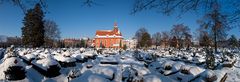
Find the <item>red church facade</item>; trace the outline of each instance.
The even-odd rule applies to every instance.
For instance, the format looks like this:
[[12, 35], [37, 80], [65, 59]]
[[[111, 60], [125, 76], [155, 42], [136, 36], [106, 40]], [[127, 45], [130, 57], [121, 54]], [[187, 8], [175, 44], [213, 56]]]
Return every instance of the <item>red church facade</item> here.
[[118, 28], [117, 24], [115, 23], [114, 22], [114, 26], [113, 30], [97, 30], [95, 36], [94, 40], [94, 44], [96, 48], [121, 48], [123, 44], [123, 38], [121, 33], [119, 29]]

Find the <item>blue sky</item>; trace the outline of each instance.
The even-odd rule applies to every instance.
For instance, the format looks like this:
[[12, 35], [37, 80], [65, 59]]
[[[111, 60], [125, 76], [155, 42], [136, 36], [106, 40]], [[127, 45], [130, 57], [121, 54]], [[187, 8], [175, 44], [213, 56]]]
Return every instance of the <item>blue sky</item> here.
[[[169, 31], [172, 27], [172, 25], [182, 23], [190, 27], [192, 32], [196, 31], [199, 26], [196, 22], [197, 19], [201, 17], [201, 15], [194, 13], [187, 13], [180, 19], [175, 16], [177, 15], [167, 16], [160, 13], [157, 13], [153, 10], [148, 10], [131, 15], [130, 14], [131, 8], [132, 10], [134, 0], [96, 0], [99, 5], [96, 5], [92, 7], [86, 7], [82, 6], [81, 0], [46, 0], [48, 5], [47, 10], [50, 12], [45, 14], [45, 19], [54, 20], [58, 25], [60, 29], [62, 38], [73, 38], [90, 37], [92, 38], [95, 34], [95, 30], [104, 30], [113, 29], [114, 22], [117, 22], [120, 30], [125, 38], [129, 38], [133, 37], [135, 33], [140, 27], [144, 27], [152, 34], [156, 32]], [[21, 9], [8, 3], [0, 4], [0, 35], [15, 36], [21, 36], [21, 27], [23, 26], [22, 22], [24, 15]], [[235, 28], [228, 32], [230, 35], [233, 34], [240, 38], [240, 29]]]

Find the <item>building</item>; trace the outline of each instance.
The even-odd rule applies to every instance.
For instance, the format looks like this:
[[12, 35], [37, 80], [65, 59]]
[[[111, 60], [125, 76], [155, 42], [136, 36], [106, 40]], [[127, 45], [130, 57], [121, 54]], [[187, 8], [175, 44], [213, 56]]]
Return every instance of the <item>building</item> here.
[[72, 38], [74, 39], [68, 38], [69, 39], [64, 39], [63, 42], [66, 48], [67, 47], [92, 47], [93, 41], [93, 40], [87, 37], [84, 37], [79, 39]]
[[135, 39], [127, 39], [129, 40], [124, 40], [124, 45], [128, 46], [126, 47], [132, 49], [136, 48], [137, 44], [137, 40]]
[[64, 39], [63, 42], [66, 48], [67, 47], [77, 47], [78, 43], [79, 45], [81, 41], [80, 39], [76, 39], [68, 38], [69, 39]]
[[94, 46], [97, 48], [119, 48], [123, 47], [123, 41], [122, 43], [123, 38], [121, 33], [119, 29], [118, 28], [117, 23], [114, 23], [114, 27], [113, 30], [97, 30], [95, 35], [94, 42]]

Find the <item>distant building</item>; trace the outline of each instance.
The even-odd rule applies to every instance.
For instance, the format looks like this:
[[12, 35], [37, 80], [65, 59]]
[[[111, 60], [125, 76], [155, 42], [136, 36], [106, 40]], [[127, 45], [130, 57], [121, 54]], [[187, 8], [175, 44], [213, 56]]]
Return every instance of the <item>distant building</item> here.
[[91, 40], [91, 39], [87, 37], [84, 37], [79, 39], [75, 39], [67, 38], [69, 39], [64, 39], [63, 42], [64, 43], [65, 47], [92, 47], [93, 46], [92, 43], [93, 45], [93, 40]]
[[64, 39], [63, 42], [66, 48], [67, 47], [76, 47], [79, 43], [80, 45], [81, 39], [74, 39], [70, 38], [72, 39], [69, 38], [68, 39]]
[[132, 48], [130, 49], [136, 48], [137, 44], [137, 40], [135, 39], [130, 39], [122, 41], [125, 43], [123, 44], [127, 46], [127, 48]]
[[113, 30], [97, 30], [95, 35], [94, 42], [94, 46], [97, 48], [119, 48], [123, 47], [123, 40], [122, 42], [123, 38], [122, 35], [119, 29], [118, 28], [117, 23], [114, 23], [114, 26]]

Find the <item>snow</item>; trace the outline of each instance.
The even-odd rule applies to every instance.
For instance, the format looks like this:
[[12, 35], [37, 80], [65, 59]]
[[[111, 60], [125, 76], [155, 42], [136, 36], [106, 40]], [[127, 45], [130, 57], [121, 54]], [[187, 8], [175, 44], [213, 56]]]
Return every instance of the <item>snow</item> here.
[[184, 63], [180, 62], [177, 62], [173, 64], [173, 70], [176, 71], [180, 69], [182, 65], [183, 67]]
[[74, 54], [70, 56], [74, 58], [77, 59], [82, 60], [83, 58], [82, 54]]
[[205, 70], [201, 75], [202, 77], [209, 78], [213, 77], [215, 74], [215, 72], [211, 70]]
[[165, 69], [164, 74], [167, 75], [171, 73], [179, 71], [182, 65], [183, 67], [184, 63], [180, 62], [176, 62], [178, 63], [174, 63], [171, 70], [166, 70]]
[[162, 82], [160, 78], [161, 77], [159, 77], [155, 75], [148, 75], [144, 77], [144, 82]]
[[[26, 78], [18, 81], [27, 82], [80, 82], [128, 82], [121, 79], [133, 77], [132, 80], [134, 81], [155, 82], [180, 82], [180, 78], [182, 82], [187, 82], [195, 78], [197, 78], [192, 82], [204, 82], [206, 78], [217, 76], [219, 78], [214, 82], [219, 82], [224, 75], [227, 74], [226, 82], [240, 82], [240, 61], [238, 57], [234, 55], [232, 59], [229, 55], [224, 59], [229, 61], [220, 62], [222, 55], [222, 51], [220, 48], [219, 54], [215, 54], [216, 56], [216, 63], [220, 63], [216, 69], [212, 70], [206, 69], [206, 64], [199, 65], [195, 64], [198, 63], [205, 62], [206, 53], [202, 51], [204, 49], [194, 49], [189, 51], [183, 50], [166, 49], [152, 50], [138, 50], [140, 54], [134, 54], [135, 50], [130, 50], [122, 51], [121, 55], [117, 52], [120, 50], [109, 49], [105, 49], [103, 54], [99, 54], [97, 55], [95, 50], [90, 48], [76, 48], [54, 49], [48, 48], [50, 49], [39, 48], [35, 49], [29, 48], [19, 48], [12, 51], [17, 51], [19, 54], [12, 52], [8, 48], [8, 53], [5, 54], [3, 59], [0, 62], [0, 81], [5, 81], [3, 71], [7, 69], [10, 66], [22, 66], [26, 68]], [[52, 78], [48, 78], [41, 74], [37, 71], [30, 65], [25, 64], [18, 56], [28, 60], [34, 58], [34, 60], [30, 62], [40, 67], [45, 70], [47, 70], [49, 66], [55, 65], [59, 65], [58, 61], [59, 62], [75, 62], [77, 58], [79, 60], [86, 59], [86, 62], [76, 62], [76, 66], [72, 67], [63, 68], [62, 67], [60, 71], [61, 75]], [[237, 61], [232, 68], [227, 67], [223, 67], [220, 65], [227, 63], [231, 63], [236, 60]], [[101, 62], [117, 62], [117, 64], [101, 64]], [[239, 56], [239, 52], [234, 52], [234, 54]], [[21, 61], [15, 64], [14, 60]], [[188, 73], [183, 73], [182, 70], [188, 71]], [[94, 56], [96, 55], [96, 59], [94, 58], [87, 58]], [[154, 55], [160, 56], [154, 59]], [[169, 66], [172, 69], [164, 69]], [[193, 52], [196, 52], [195, 56], [193, 56]], [[70, 78], [70, 74], [71, 75], [76, 76]], [[141, 61], [137, 60], [142, 57]], [[233, 52], [229, 48], [229, 52]], [[170, 56], [170, 52], [172, 53]]]
[[95, 55], [93, 53], [95, 52], [91, 51], [87, 51], [81, 54], [86, 57]]
[[179, 68], [182, 70], [189, 70], [191, 67], [188, 65], [183, 65]]
[[95, 71], [95, 73], [100, 74], [106, 76], [106, 78], [113, 78], [114, 74], [116, 71], [117, 70], [112, 67], [98, 67]]
[[78, 81], [87, 82], [111, 82], [109, 80], [105, 78], [100, 76], [101, 75], [94, 74], [90, 71], [86, 71], [82, 74], [83, 75], [79, 77], [72, 80], [70, 81], [73, 82], [80, 82]]
[[27, 54], [22, 57], [27, 58], [25, 59], [29, 60], [33, 58], [36, 58], [36, 55], [32, 54]]
[[198, 67], [191, 67], [189, 70], [190, 73], [194, 76], [196, 76], [204, 71], [205, 70]]
[[80, 48], [80, 52], [84, 52], [85, 50], [85, 48]]
[[111, 82], [105, 78], [101, 77], [97, 75], [90, 75], [88, 78], [88, 82]]
[[67, 50], [61, 54], [66, 57], [72, 56], [71, 55], [71, 54], [69, 50]]
[[6, 71], [9, 67], [16, 66], [20, 66], [24, 67], [25, 66], [21, 60], [19, 58], [15, 57], [9, 57], [11, 58], [7, 58], [2, 62], [4, 63], [0, 64], [0, 68], [1, 66], [0, 71], [0, 80], [5, 78], [4, 75], [5, 77], [4, 71]]
[[162, 68], [163, 66], [164, 68], [168, 66], [171, 66], [175, 63], [172, 61], [166, 61], [162, 64]]
[[74, 58], [69, 57], [65, 57], [62, 55], [58, 55], [54, 56], [54, 59], [58, 60], [56, 61], [67, 62], [75, 62], [77, 60]]
[[42, 68], [42, 69], [46, 70], [50, 67], [49, 66], [55, 65], [59, 65], [59, 63], [57, 61], [50, 57], [49, 57], [42, 59], [38, 60], [34, 60], [32, 63], [35, 65], [37, 65], [37, 66]]

